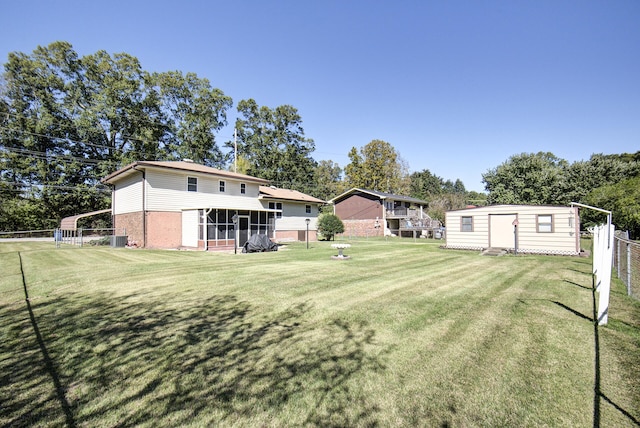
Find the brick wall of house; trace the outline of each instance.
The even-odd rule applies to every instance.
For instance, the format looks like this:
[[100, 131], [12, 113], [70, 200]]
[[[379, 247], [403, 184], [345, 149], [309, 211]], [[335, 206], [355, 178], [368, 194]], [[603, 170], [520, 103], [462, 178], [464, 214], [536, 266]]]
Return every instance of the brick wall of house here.
[[128, 236], [128, 241], [131, 243], [135, 242], [136, 245], [141, 247], [144, 246], [143, 219], [143, 213], [139, 211], [140, 212], [136, 212], [114, 215], [113, 222], [116, 234], [123, 234]]
[[182, 212], [147, 212], [147, 243], [146, 248], [177, 248], [181, 246], [182, 242]]
[[375, 219], [368, 219], [366, 220], [342, 220], [345, 228], [344, 236], [366, 237], [383, 236], [383, 230], [382, 226], [381, 221], [379, 221], [380, 227], [375, 229]]
[[[306, 241], [306, 230], [301, 231], [295, 230], [284, 230], [280, 231], [276, 231], [275, 236], [275, 241], [283, 240]], [[309, 241], [313, 241], [317, 240], [317, 234], [315, 230], [309, 230]]]

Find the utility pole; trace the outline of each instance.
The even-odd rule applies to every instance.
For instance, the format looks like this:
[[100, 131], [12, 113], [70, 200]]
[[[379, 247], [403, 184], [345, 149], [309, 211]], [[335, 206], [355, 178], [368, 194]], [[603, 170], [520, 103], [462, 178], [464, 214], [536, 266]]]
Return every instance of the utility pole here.
[[234, 172], [237, 173], [237, 128], [234, 128]]

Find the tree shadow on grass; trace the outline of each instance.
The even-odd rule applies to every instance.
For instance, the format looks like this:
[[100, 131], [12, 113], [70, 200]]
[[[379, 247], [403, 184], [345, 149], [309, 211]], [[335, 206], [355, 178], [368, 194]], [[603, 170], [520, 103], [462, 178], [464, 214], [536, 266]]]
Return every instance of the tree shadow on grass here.
[[[118, 297], [97, 294], [72, 294], [56, 300], [42, 300], [33, 304], [32, 319], [41, 336], [35, 341], [33, 329], [29, 330], [29, 314], [26, 308], [0, 308], [0, 321], [7, 321], [9, 340], [5, 345], [16, 349], [2, 349], [0, 395], [3, 401], [0, 422], [11, 426], [44, 425], [130, 426], [151, 425], [176, 426], [192, 423], [203, 425], [284, 425], [283, 412], [292, 424], [314, 426], [376, 426], [378, 409], [357, 384], [358, 377], [368, 372], [382, 370], [381, 356], [373, 353], [374, 332], [365, 325], [338, 320], [314, 324], [305, 316], [313, 309], [307, 304], [294, 305], [278, 313], [266, 311], [230, 295], [220, 295], [198, 300], [186, 300], [182, 303], [145, 300], [145, 296]], [[53, 385], [48, 375], [53, 370], [58, 381]]]

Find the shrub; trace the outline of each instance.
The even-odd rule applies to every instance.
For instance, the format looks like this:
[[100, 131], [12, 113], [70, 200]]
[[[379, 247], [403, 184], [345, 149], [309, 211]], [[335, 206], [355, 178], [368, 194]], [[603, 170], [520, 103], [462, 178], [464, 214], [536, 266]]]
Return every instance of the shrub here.
[[322, 214], [318, 220], [318, 231], [326, 240], [330, 240], [334, 238], [335, 234], [344, 232], [344, 225], [340, 218], [333, 214]]

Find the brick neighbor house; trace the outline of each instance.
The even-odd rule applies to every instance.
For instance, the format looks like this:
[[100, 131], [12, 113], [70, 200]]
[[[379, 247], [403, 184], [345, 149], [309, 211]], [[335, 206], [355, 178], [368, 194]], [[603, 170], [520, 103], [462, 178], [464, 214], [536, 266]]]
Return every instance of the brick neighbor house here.
[[426, 212], [428, 202], [416, 198], [388, 193], [356, 188], [353, 188], [327, 201], [334, 206], [334, 214], [342, 220], [345, 227], [345, 235], [363, 237], [393, 235], [398, 236], [409, 235], [414, 236], [419, 235], [423, 236], [432, 235], [435, 230], [439, 229], [440, 223], [436, 220], [430, 218]]

